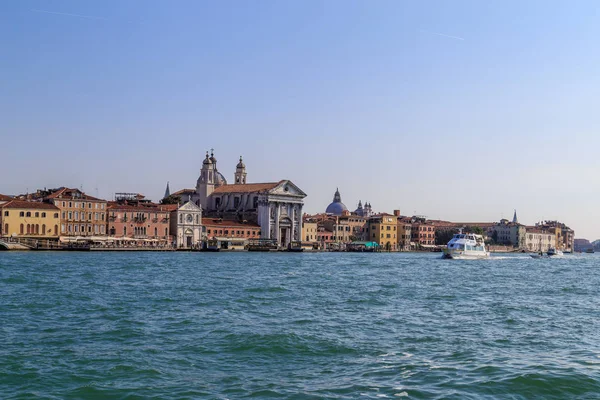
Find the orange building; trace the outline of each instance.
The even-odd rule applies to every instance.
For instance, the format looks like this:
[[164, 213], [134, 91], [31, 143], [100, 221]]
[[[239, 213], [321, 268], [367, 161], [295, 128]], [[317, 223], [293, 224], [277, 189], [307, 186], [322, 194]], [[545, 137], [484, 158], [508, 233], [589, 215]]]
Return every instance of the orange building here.
[[91, 236], [106, 235], [106, 212], [107, 202], [88, 195], [77, 189], [62, 188], [47, 196], [44, 200], [54, 205], [60, 209], [60, 236]]

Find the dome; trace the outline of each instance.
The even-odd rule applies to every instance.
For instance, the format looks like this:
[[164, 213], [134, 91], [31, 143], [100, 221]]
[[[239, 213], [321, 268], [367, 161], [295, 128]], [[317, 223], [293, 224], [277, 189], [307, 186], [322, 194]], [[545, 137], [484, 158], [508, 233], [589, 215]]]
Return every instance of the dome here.
[[212, 164], [212, 162], [209, 157], [208, 152], [206, 154], [205, 160], [204, 158], [203, 164]]
[[341, 197], [338, 189], [335, 193], [334, 196], [333, 201], [326, 209], [326, 213], [328, 214], [332, 214], [338, 216], [342, 216], [343, 212], [348, 210], [346, 206], [341, 202]]
[[215, 184], [218, 185], [226, 185], [227, 183], [227, 182], [225, 178], [220, 172], [216, 171], [215, 172]]

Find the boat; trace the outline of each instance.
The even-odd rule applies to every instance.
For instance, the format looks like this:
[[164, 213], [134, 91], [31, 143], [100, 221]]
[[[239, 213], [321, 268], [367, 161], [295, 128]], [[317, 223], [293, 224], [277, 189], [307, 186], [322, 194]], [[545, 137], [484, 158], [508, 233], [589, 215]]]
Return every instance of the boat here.
[[549, 248], [547, 252], [547, 255], [550, 257], [561, 257], [564, 255], [562, 251], [558, 249], [554, 248]]
[[248, 251], [260, 252], [277, 251], [278, 249], [277, 241], [273, 239], [250, 239], [247, 246]]
[[447, 259], [480, 259], [489, 258], [490, 254], [486, 249], [483, 236], [481, 235], [469, 233], [466, 234], [460, 233], [454, 235], [452, 239], [447, 243], [447, 248], [443, 249], [443, 253], [442, 258]]
[[210, 239], [205, 242], [203, 248], [202, 246], [202, 251], [211, 252], [217, 252], [220, 250], [218, 240], [212, 239]]
[[304, 248], [302, 246], [302, 242], [300, 241], [292, 241], [288, 246], [287, 251], [290, 252], [303, 252], [304, 250]]
[[587, 248], [585, 252], [590, 254], [594, 253], [594, 249], [592, 248]]
[[546, 255], [541, 251], [537, 253], [531, 253], [529, 254], [531, 258], [538, 259], [546, 257]]

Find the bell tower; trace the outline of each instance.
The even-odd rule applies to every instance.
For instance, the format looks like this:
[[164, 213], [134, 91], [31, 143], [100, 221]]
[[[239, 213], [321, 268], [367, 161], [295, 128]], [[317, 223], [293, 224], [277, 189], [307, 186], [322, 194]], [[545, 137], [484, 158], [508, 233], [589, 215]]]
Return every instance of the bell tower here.
[[246, 178], [247, 176], [245, 164], [243, 162], [242, 157], [241, 155], [238, 163], [238, 165], [237, 163], [234, 179], [235, 184], [246, 184]]
[[200, 173], [200, 175], [197, 181], [196, 189], [196, 193], [198, 197], [200, 204], [203, 209], [208, 210], [208, 199], [214, 190], [215, 186], [215, 174], [214, 165], [207, 151]]

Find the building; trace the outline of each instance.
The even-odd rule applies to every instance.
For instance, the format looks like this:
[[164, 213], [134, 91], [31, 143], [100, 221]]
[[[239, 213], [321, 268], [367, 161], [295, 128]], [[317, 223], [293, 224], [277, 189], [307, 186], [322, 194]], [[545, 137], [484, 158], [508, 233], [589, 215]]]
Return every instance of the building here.
[[334, 195], [332, 203], [330, 203], [326, 209], [325, 213], [330, 215], [337, 216], [341, 216], [343, 213], [348, 211], [347, 207], [345, 205], [341, 200], [341, 196], [339, 192], [339, 189], [336, 189], [336, 191]]
[[313, 221], [309, 219], [305, 219], [303, 220], [302, 231], [302, 240], [306, 242], [317, 242], [318, 223]]
[[369, 241], [377, 242], [383, 250], [396, 251], [398, 242], [397, 231], [397, 217], [394, 215], [383, 213], [369, 217], [368, 222], [368, 227]]
[[102, 236], [106, 235], [106, 223], [107, 225], [106, 213], [107, 201], [90, 196], [86, 194], [78, 189], [71, 189], [63, 187], [54, 191], [43, 198], [43, 201], [54, 205], [60, 209], [60, 236]]
[[428, 221], [424, 218], [417, 217], [413, 217], [413, 222], [411, 226], [412, 243], [418, 247], [432, 247], [436, 245], [436, 225], [432, 221]]
[[487, 237], [491, 239], [494, 244], [500, 244], [507, 245], [522, 249], [526, 248], [526, 227], [516, 222], [516, 212], [512, 223], [505, 219], [500, 220], [500, 222], [490, 226], [485, 230]]
[[399, 251], [410, 251], [412, 248], [411, 242], [412, 240], [412, 218], [404, 216], [398, 215], [397, 216], [398, 248]]
[[575, 241], [575, 236], [574, 231], [565, 224], [558, 221], [544, 221], [535, 225], [542, 229], [551, 230], [555, 233], [557, 242], [556, 244], [559, 250], [568, 251], [573, 251], [575, 246], [574, 239]]
[[189, 201], [184, 204], [175, 208], [175, 209], [171, 211], [170, 226], [171, 235], [174, 236], [177, 248], [183, 248], [188, 249], [201, 247], [201, 242], [203, 238], [202, 215], [202, 209], [194, 203]]
[[215, 240], [220, 249], [244, 249], [250, 239], [257, 239], [261, 238], [261, 227], [256, 223], [249, 221], [244, 221], [240, 222], [231, 220], [226, 220], [219, 218], [205, 218], [203, 221], [203, 228], [204, 238], [208, 240]]
[[113, 237], [118, 238], [125, 238], [161, 242], [164, 244], [170, 244], [172, 240], [170, 233], [170, 217], [171, 209], [166, 205], [158, 205], [124, 204], [117, 202], [110, 202], [108, 205], [108, 234]]
[[540, 228], [535, 226], [527, 226], [526, 229], [526, 233], [525, 248], [530, 251], [540, 251], [545, 252], [552, 248], [556, 248], [556, 235], [552, 232]]
[[241, 158], [236, 166], [234, 177], [234, 184], [228, 184], [225, 178], [217, 168], [217, 161], [212, 152], [210, 156], [206, 153], [194, 193], [185, 191], [173, 193], [181, 197], [182, 201], [190, 200], [202, 208], [204, 217], [208, 219], [220, 219], [237, 223], [253, 224], [260, 227], [260, 238], [275, 240], [280, 247], [286, 247], [293, 241], [302, 241], [302, 216], [303, 200], [307, 195], [289, 180], [265, 183], [248, 183], [246, 167]]
[[31, 202], [19, 200], [12, 200], [0, 205], [0, 224], [2, 236], [9, 237], [39, 238], [42, 239], [58, 239], [59, 236], [60, 212], [59, 208], [51, 204], [39, 202]]

